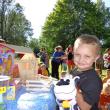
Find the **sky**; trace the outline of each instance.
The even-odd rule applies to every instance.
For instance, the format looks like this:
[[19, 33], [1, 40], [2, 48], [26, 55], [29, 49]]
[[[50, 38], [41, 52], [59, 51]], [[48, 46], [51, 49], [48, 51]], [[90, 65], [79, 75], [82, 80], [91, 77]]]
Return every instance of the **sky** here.
[[[52, 12], [53, 9], [57, 1], [58, 0], [17, 0], [15, 1], [21, 4], [22, 7], [23, 5], [24, 11], [24, 15], [26, 16], [26, 20], [27, 18], [31, 23], [33, 29], [33, 33], [34, 33], [32, 37], [35, 38], [37, 38], [38, 39], [41, 33], [42, 26], [43, 26], [46, 19], [47, 16], [48, 18], [49, 13]], [[105, 3], [106, 7], [110, 7], [110, 0], [103, 0]], [[97, 0], [91, 0], [95, 2]]]
[[26, 20], [27, 18], [31, 23], [33, 30], [33, 34], [34, 32], [33, 38], [39, 38], [41, 31], [42, 26], [43, 26], [46, 19], [47, 16], [48, 18], [49, 13], [52, 12], [56, 2], [58, 1], [56, 0], [17, 0], [15, 1], [21, 4], [22, 7], [23, 5], [24, 11], [24, 15], [26, 16]]

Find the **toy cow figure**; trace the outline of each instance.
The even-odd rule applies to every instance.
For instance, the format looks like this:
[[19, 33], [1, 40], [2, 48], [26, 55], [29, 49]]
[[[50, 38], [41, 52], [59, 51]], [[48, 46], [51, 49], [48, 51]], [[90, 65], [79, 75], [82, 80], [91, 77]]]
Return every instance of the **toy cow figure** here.
[[59, 110], [80, 110], [76, 102], [76, 90], [77, 92], [76, 87], [75, 81], [78, 81], [79, 79], [79, 77], [77, 76], [73, 78], [72, 79], [72, 75], [71, 77], [66, 77], [63, 79], [61, 79], [55, 84], [54, 89], [54, 93], [56, 97], [56, 101], [59, 107]]

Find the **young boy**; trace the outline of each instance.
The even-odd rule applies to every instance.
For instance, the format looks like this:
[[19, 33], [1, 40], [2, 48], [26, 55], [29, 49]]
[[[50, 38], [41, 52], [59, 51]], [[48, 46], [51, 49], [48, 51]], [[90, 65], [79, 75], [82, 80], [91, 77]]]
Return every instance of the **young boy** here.
[[98, 75], [93, 67], [93, 63], [99, 58], [100, 54], [101, 46], [100, 42], [97, 37], [96, 37], [92, 35], [88, 35], [84, 34], [84, 35], [79, 36], [76, 40], [74, 44], [74, 62], [76, 67], [75, 69], [71, 71], [71, 75], [72, 73], [73, 77], [75, 76], [79, 76], [80, 78], [79, 82], [78, 83], [77, 93], [76, 97], [77, 103], [80, 109], [81, 110], [99, 110], [98, 108], [98, 104], [100, 95], [102, 88], [102, 82]]

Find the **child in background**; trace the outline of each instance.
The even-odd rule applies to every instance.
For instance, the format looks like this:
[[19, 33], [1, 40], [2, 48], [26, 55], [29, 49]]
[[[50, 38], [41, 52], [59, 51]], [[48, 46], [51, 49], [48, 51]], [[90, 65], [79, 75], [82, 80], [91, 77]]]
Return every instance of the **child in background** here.
[[37, 73], [42, 75], [41, 65], [44, 63], [39, 63], [38, 65], [38, 69]]
[[78, 82], [77, 92], [76, 97], [77, 103], [80, 109], [81, 110], [99, 110], [98, 107], [99, 100], [102, 88], [102, 83], [101, 79], [93, 67], [94, 62], [100, 57], [101, 45], [100, 41], [96, 36], [92, 35], [82, 34], [84, 35], [79, 36], [76, 40], [74, 44], [74, 50], [73, 48], [74, 54], [74, 61], [76, 68], [74, 68], [71, 72], [71, 74], [74, 76], [72, 77], [79, 76], [80, 78]]
[[60, 79], [57, 84], [57, 85], [61, 86], [62, 85], [68, 85], [70, 81], [68, 80], [69, 78], [69, 76], [67, 72], [63, 71], [60, 73]]
[[107, 80], [110, 79], [110, 69], [107, 69], [107, 74], [105, 78], [103, 79], [103, 83], [106, 83]]
[[64, 79], [66, 76], [67, 72], [66, 71], [62, 71], [61, 74], [60, 79]]
[[48, 71], [45, 64], [41, 64], [41, 67], [42, 75], [47, 76], [49, 75]]
[[[107, 81], [107, 82], [103, 84], [103, 89], [100, 97], [100, 101], [99, 104], [100, 110], [110, 110], [110, 81]], [[109, 78], [109, 80], [110, 80], [110, 79]]]
[[70, 74], [66, 71], [62, 71], [60, 74], [60, 79], [64, 79], [64, 80], [68, 79], [72, 79], [72, 75]]

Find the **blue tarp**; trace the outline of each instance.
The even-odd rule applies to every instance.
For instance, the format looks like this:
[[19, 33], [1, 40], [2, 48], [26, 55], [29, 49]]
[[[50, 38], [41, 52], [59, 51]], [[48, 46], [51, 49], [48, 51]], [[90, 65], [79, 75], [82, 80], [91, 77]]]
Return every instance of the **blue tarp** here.
[[56, 104], [55, 98], [52, 90], [49, 92], [42, 92], [44, 91], [40, 92], [26, 92], [26, 91], [25, 87], [21, 87], [17, 92], [16, 95], [16, 99], [14, 100], [5, 100], [5, 102], [6, 110], [55, 110]]

